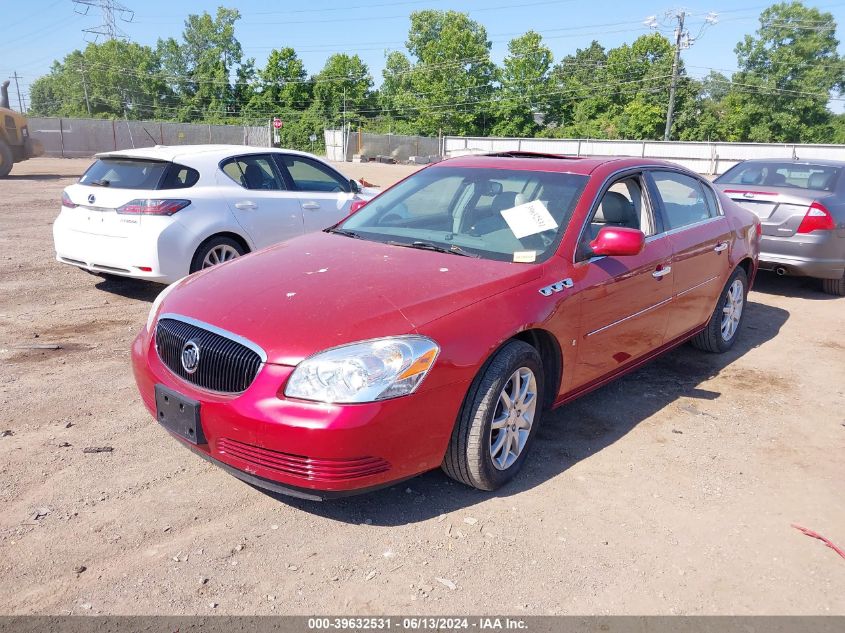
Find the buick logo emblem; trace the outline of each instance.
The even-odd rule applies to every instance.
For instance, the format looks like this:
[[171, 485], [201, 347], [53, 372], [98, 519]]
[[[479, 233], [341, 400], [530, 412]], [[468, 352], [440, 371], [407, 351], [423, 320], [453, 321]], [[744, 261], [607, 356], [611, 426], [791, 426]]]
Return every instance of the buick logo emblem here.
[[90, 194], [87, 199], [88, 203], [90, 204], [94, 204], [96, 200], [96, 198], [94, 194]]
[[200, 349], [194, 341], [190, 340], [183, 346], [181, 354], [181, 363], [185, 371], [189, 374], [194, 374], [198, 369], [200, 358]]

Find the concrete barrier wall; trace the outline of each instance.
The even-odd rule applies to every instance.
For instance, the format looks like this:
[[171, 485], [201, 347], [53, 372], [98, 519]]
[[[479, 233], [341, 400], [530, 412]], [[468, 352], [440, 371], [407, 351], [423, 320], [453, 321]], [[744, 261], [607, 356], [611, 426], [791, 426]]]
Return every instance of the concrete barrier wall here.
[[157, 145], [232, 144], [265, 147], [270, 145], [269, 127], [172, 123], [151, 121], [133, 121], [117, 120], [28, 117], [28, 126], [31, 136], [40, 140], [44, 144], [46, 156], [63, 157], [89, 157], [100, 152]]
[[444, 138], [445, 155], [450, 156], [473, 153], [520, 150], [580, 156], [631, 156], [670, 160], [702, 174], [719, 175], [740, 161], [752, 158], [811, 159], [830, 159], [845, 160], [845, 146], [837, 145], [677, 142], [607, 140], [464, 137], [448, 136]]

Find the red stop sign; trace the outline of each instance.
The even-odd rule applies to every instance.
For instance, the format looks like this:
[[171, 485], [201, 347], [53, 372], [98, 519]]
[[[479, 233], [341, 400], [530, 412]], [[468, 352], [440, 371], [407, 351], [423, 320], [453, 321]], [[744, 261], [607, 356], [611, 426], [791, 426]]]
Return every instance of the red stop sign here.
[[280, 118], [274, 118], [273, 121], [273, 127], [276, 129], [281, 129], [283, 124]]

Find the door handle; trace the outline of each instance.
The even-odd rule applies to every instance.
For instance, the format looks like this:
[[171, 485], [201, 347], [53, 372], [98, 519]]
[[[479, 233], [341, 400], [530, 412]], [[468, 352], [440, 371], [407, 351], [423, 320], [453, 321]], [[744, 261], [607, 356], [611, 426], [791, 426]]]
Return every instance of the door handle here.
[[306, 203], [302, 203], [302, 205], [303, 209], [310, 210], [315, 210], [320, 209], [320, 205], [318, 203], [314, 202], [304, 202]]
[[724, 241], [726, 242], [721, 242], [715, 246], [713, 250], [718, 253], [722, 252], [728, 248], [728, 242]]
[[237, 209], [244, 210], [251, 210], [257, 208], [257, 204], [250, 201], [242, 201], [238, 202], [234, 205]]
[[667, 275], [671, 272], [671, 266], [666, 266], [656, 270], [652, 274], [653, 278], [659, 279]]

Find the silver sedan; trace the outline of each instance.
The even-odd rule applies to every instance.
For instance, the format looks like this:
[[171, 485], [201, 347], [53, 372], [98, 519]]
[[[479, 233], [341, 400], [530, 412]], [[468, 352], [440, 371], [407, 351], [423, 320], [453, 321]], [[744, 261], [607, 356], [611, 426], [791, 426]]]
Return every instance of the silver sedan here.
[[760, 246], [760, 269], [773, 271], [780, 275], [808, 276], [821, 279], [824, 292], [845, 297], [845, 162], [829, 160], [747, 160], [736, 165], [715, 180], [714, 185], [736, 202], [758, 215], [762, 223], [762, 236]]

